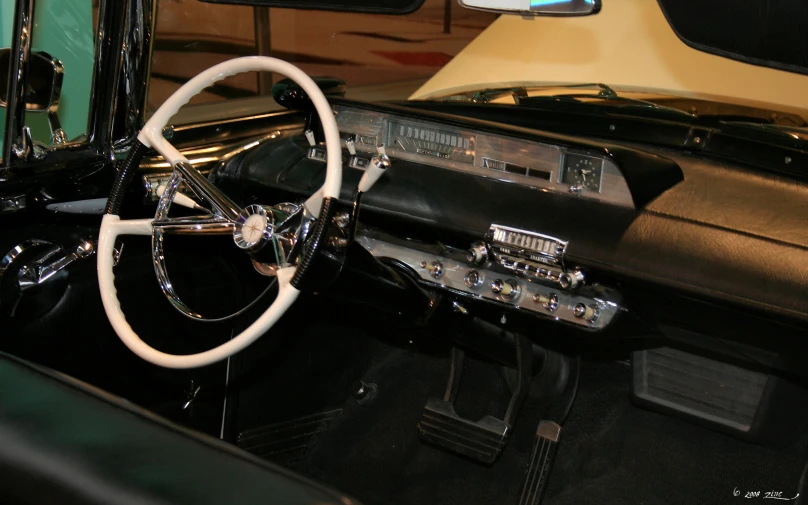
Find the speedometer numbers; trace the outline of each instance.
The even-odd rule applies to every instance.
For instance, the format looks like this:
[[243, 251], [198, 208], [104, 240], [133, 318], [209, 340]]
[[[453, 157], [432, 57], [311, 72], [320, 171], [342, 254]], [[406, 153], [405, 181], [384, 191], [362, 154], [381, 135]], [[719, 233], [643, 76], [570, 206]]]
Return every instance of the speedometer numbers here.
[[470, 164], [474, 163], [476, 144], [476, 136], [455, 131], [437, 129], [419, 124], [394, 121], [388, 121], [386, 148], [394, 150]]
[[560, 182], [570, 185], [570, 189], [577, 187], [578, 191], [586, 190], [600, 193], [603, 167], [603, 159], [568, 153], [563, 154]]

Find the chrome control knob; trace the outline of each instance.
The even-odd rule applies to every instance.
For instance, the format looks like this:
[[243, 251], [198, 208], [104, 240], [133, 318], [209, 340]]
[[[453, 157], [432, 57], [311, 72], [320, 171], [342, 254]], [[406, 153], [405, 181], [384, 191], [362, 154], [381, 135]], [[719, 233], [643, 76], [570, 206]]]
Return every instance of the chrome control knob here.
[[473, 244], [467, 252], [467, 259], [470, 263], [479, 264], [484, 263], [488, 258], [488, 254], [486, 246], [484, 242], [478, 242]]
[[573, 313], [576, 318], [583, 319], [591, 323], [597, 320], [600, 314], [599, 310], [596, 306], [579, 303], [573, 309]]
[[433, 278], [438, 279], [443, 275], [444, 271], [444, 267], [442, 262], [437, 260], [428, 263], [426, 262], [421, 262], [421, 267], [426, 269]]
[[491, 286], [492, 292], [498, 295], [504, 299], [514, 299], [519, 294], [520, 290], [518, 283], [514, 280], [510, 279], [506, 280], [497, 279], [492, 282]]
[[541, 304], [544, 308], [550, 312], [554, 312], [558, 307], [558, 297], [555, 293], [551, 293], [546, 295], [538, 294], [534, 295], [533, 300], [537, 303]]
[[371, 163], [376, 167], [380, 169], [385, 170], [391, 166], [391, 162], [390, 158], [386, 155], [380, 155], [376, 154], [371, 159]]
[[584, 282], [584, 276], [582, 272], [578, 270], [573, 270], [575, 271], [561, 273], [558, 278], [559, 285], [565, 289], [574, 289]]
[[483, 278], [481, 274], [476, 270], [470, 270], [464, 278], [464, 282], [466, 286], [472, 289], [475, 289], [479, 287], [483, 284]]

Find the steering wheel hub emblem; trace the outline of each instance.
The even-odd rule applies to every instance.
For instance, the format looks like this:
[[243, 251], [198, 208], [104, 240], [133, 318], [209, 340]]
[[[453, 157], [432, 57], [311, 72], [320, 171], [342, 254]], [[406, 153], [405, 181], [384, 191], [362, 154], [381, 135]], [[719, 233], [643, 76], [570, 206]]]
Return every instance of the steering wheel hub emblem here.
[[238, 218], [235, 223], [233, 235], [236, 245], [241, 249], [250, 252], [256, 252], [262, 248], [271, 240], [274, 227], [274, 220], [271, 210], [261, 205], [250, 205], [242, 210]]

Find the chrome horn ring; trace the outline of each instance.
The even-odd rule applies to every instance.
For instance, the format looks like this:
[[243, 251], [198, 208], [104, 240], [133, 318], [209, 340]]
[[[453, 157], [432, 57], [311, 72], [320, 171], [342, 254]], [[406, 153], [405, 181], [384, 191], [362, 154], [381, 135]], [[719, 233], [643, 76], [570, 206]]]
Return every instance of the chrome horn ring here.
[[[257, 204], [248, 205], [238, 213], [236, 219], [231, 221], [221, 216], [218, 209], [209, 215], [184, 218], [169, 218], [169, 212], [173, 201], [183, 181], [181, 171], [176, 169], [166, 184], [166, 188], [159, 200], [152, 229], [152, 246], [153, 264], [157, 280], [161, 290], [174, 308], [185, 316], [198, 321], [219, 322], [238, 316], [251, 307], [268, 292], [272, 285], [247, 306], [229, 315], [216, 318], [207, 318], [189, 307], [178, 295], [169, 277], [165, 259], [164, 242], [166, 234], [208, 234], [217, 235], [232, 234], [235, 245], [241, 250], [249, 254], [255, 270], [264, 276], [275, 277], [279, 269], [293, 264], [292, 259], [299, 254], [316, 218], [302, 205], [283, 203], [273, 207]], [[194, 186], [186, 184], [192, 191]]]

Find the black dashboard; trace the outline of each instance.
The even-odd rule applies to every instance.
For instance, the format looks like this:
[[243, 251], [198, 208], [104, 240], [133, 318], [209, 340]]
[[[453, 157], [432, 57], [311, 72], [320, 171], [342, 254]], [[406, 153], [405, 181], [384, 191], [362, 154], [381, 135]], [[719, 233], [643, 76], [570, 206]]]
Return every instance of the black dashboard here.
[[[745, 345], [760, 349], [754, 361], [776, 367], [785, 349], [795, 361], [805, 351], [796, 351], [808, 332], [808, 205], [808, 188], [804, 184], [750, 170], [738, 164], [712, 160], [683, 151], [579, 138], [423, 110], [429, 104], [382, 105], [338, 100], [332, 101], [343, 141], [344, 172], [341, 199], [348, 205], [365, 165], [381, 149], [392, 159], [392, 167], [362, 200], [362, 226], [356, 240], [378, 258], [392, 258], [425, 286], [445, 291], [461, 302], [488, 304], [493, 313], [511, 313], [526, 321], [576, 331], [588, 338], [623, 336], [675, 339], [743, 359]], [[325, 173], [318, 125], [312, 121], [313, 143], [302, 134], [280, 138], [236, 157], [215, 176], [249, 183], [256, 193], [278, 191], [300, 199], [320, 187]]]

